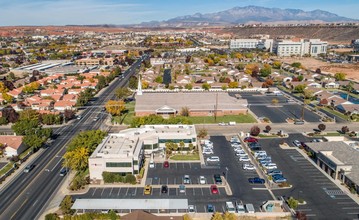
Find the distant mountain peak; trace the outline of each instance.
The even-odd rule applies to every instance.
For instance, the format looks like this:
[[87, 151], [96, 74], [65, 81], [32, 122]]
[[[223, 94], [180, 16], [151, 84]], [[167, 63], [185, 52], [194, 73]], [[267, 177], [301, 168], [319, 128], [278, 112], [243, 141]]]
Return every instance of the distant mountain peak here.
[[284, 23], [292, 21], [299, 22], [313, 21], [320, 22], [348, 22], [357, 21], [357, 20], [339, 16], [336, 14], [318, 9], [311, 11], [305, 11], [298, 9], [291, 9], [269, 8], [258, 6], [248, 5], [250, 6], [236, 7], [223, 11], [212, 13], [203, 14], [201, 13], [196, 13], [192, 15], [186, 15], [173, 18], [166, 21], [141, 23], [145, 25], [158, 24], [169, 26], [198, 26], [199, 24], [214, 25], [218, 24], [231, 25], [242, 23], [255, 22], [263, 23], [266, 22], [282, 22]]

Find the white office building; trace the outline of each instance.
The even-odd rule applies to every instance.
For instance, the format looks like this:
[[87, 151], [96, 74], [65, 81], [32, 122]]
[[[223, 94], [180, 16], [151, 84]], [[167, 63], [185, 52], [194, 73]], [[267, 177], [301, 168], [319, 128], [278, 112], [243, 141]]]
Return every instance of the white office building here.
[[179, 143], [183, 142], [187, 148], [190, 144], [197, 145], [197, 137], [195, 127], [194, 125], [146, 125], [139, 128], [127, 129], [116, 133], [110, 134], [102, 141], [89, 158], [89, 164], [90, 178], [93, 180], [103, 180], [102, 175], [103, 171], [126, 174], [138, 174], [143, 165], [145, 154], [149, 155], [154, 152], [160, 152], [164, 150], [167, 142]]
[[270, 52], [272, 51], [273, 43], [273, 39], [234, 39], [230, 41], [230, 49], [257, 49], [255, 48], [261, 49], [265, 49], [270, 51]]
[[315, 57], [319, 55], [319, 54], [326, 53], [327, 51], [327, 42], [320, 41], [319, 39], [301, 39], [300, 41], [284, 40], [275, 41], [274, 46], [273, 52], [277, 54], [277, 56], [290, 56], [294, 55], [299, 56], [303, 56], [306, 54], [308, 54]]

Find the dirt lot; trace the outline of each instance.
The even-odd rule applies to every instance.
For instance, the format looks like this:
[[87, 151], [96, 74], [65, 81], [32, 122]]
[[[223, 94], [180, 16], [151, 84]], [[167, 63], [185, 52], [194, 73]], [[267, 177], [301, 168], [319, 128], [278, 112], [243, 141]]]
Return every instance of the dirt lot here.
[[287, 63], [299, 62], [306, 68], [311, 70], [315, 70], [318, 68], [320, 68], [322, 72], [327, 73], [329, 73], [333, 75], [338, 72], [342, 72], [346, 74], [347, 75], [346, 79], [352, 79], [358, 81], [359, 81], [359, 65], [358, 63], [354, 64], [332, 64], [320, 61], [313, 58], [282, 58], [281, 61]]

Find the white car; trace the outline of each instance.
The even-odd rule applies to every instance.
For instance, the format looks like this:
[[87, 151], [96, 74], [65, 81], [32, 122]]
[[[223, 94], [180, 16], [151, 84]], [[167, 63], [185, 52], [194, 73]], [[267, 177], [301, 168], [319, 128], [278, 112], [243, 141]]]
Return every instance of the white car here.
[[207, 149], [202, 152], [203, 154], [210, 155], [214, 153], [212, 150]]
[[241, 153], [236, 153], [236, 156], [243, 157], [248, 157], [248, 155], [244, 152], [239, 152]]
[[220, 160], [218, 156], [212, 156], [207, 158], [207, 162], [219, 162]]
[[294, 146], [299, 147], [301, 146], [301, 142], [297, 140], [294, 140], [293, 142]]
[[236, 143], [232, 143], [231, 146], [234, 147], [240, 147], [242, 145], [240, 143], [234, 142]]
[[269, 163], [265, 164], [262, 166], [268, 170], [273, 169], [277, 169], [277, 165], [274, 163]]
[[200, 184], [206, 184], [206, 178], [204, 176], [200, 176], [199, 180]]
[[243, 156], [245, 157], [241, 157], [240, 156], [239, 161], [246, 162], [250, 161], [249, 157], [247, 156]]
[[266, 156], [267, 155], [266, 151], [256, 151], [254, 154], [255, 157], [257, 157], [261, 155], [265, 155]]
[[257, 168], [252, 164], [246, 163], [244, 164], [243, 164], [242, 168], [245, 170], [254, 170]]
[[155, 166], [154, 161], [151, 160], [149, 163], [149, 168], [154, 168]]
[[195, 213], [195, 210], [194, 205], [189, 205], [188, 208], [188, 213]]

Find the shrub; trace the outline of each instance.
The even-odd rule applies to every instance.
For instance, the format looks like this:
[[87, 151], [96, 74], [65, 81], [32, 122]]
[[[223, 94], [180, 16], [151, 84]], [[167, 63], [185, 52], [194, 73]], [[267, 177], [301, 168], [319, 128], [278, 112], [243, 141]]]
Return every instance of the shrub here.
[[265, 127], [265, 131], [269, 133], [271, 131], [271, 127], [268, 125]]
[[343, 126], [341, 129], [341, 132], [344, 134], [348, 132], [349, 132], [349, 128], [347, 126]]
[[324, 131], [326, 129], [326, 125], [324, 124], [320, 124], [319, 123], [318, 128], [320, 131]]
[[290, 208], [295, 209], [298, 207], [298, 200], [297, 200], [292, 197], [290, 197], [287, 201], [288, 204]]
[[60, 219], [56, 213], [50, 213], [45, 216], [45, 220], [59, 220]]
[[72, 182], [70, 186], [70, 189], [73, 190], [78, 190], [82, 188], [87, 184], [89, 183], [88, 177], [83, 173], [81, 172], [79, 172], [75, 177]]
[[136, 183], [136, 177], [135, 176], [131, 174], [127, 174], [125, 178], [125, 183], [129, 183], [134, 184]]
[[64, 214], [73, 214], [74, 210], [71, 210], [71, 209], [73, 202], [72, 197], [68, 195], [66, 196], [65, 196], [60, 205], [61, 210], [63, 213]]

